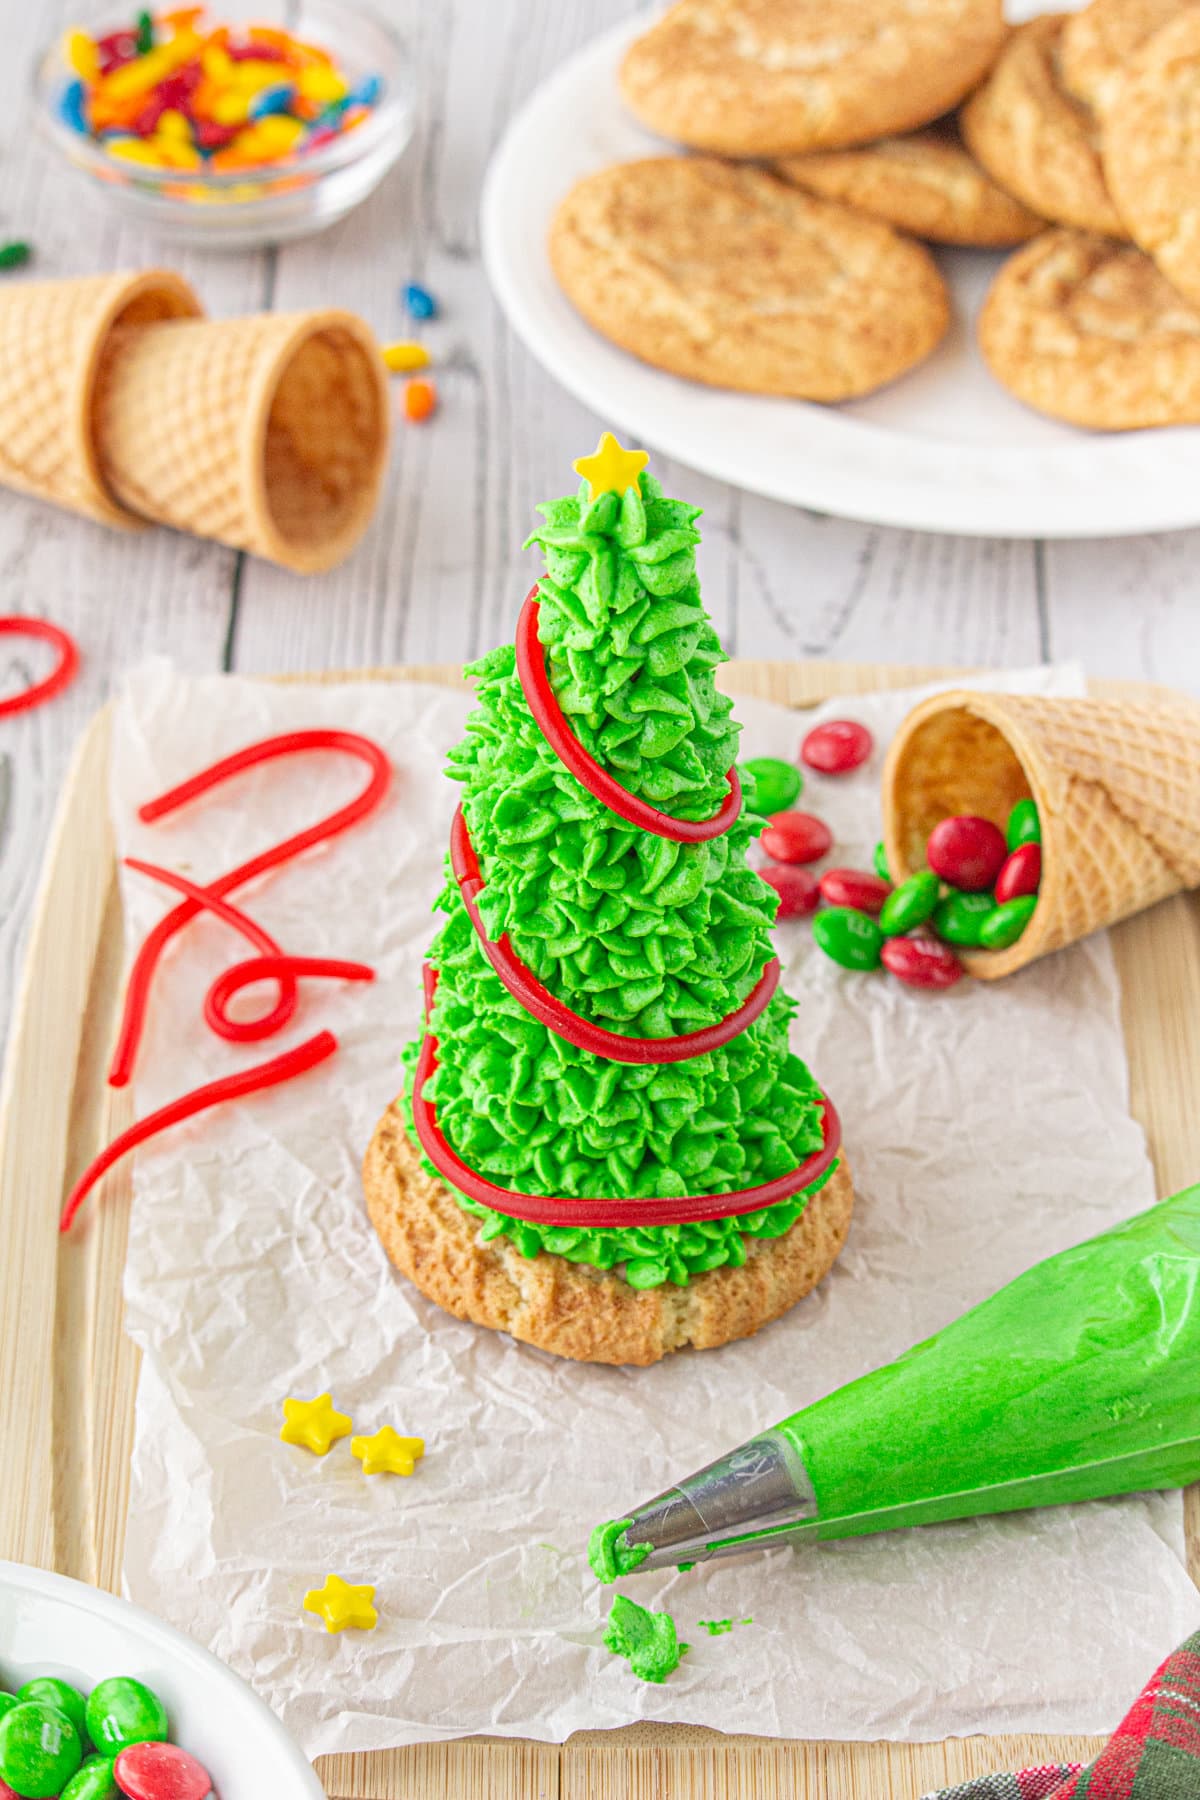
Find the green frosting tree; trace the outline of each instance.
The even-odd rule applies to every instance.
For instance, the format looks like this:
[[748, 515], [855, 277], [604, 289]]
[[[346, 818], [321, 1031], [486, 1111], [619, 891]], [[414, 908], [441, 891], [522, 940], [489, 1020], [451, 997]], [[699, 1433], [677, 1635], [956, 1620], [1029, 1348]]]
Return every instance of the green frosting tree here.
[[[566, 770], [534, 721], [517, 675], [514, 647], [506, 644], [468, 668], [479, 703], [449, 761], [484, 880], [478, 907], [492, 940], [507, 932], [514, 951], [552, 993], [580, 1016], [623, 1035], [653, 1038], [693, 1032], [724, 1018], [747, 998], [769, 958], [776, 895], [746, 863], [746, 847], [764, 823], [746, 808], [724, 835], [691, 846], [639, 830], [608, 810]], [[532, 1018], [506, 990], [486, 959], [455, 881], [450, 878], [435, 904], [447, 917], [429, 952], [440, 976], [431, 1020], [440, 1064], [425, 1089], [447, 1139], [465, 1163], [503, 1187], [539, 1195], [647, 1197], [729, 1192], [766, 1182], [795, 1168], [822, 1143], [819, 1089], [786, 1040], [794, 1003], [778, 990], [760, 1016], [727, 1045], [680, 1063], [630, 1065], [578, 1050]], [[544, 558], [538, 629], [555, 695], [580, 743], [630, 792], [680, 819], [710, 819], [726, 797], [740, 731], [712, 676], [724, 653], [701, 600], [695, 565], [698, 509], [665, 497], [637, 459], [613, 446], [576, 466], [603, 465], [575, 496], [543, 505], [544, 524], [532, 536]], [[651, 1287], [746, 1259], [746, 1238], [783, 1235], [819, 1184], [753, 1214], [694, 1224], [590, 1230], [530, 1225], [456, 1195], [489, 1239], [503, 1232], [530, 1258], [544, 1250], [619, 1273], [634, 1287]], [[404, 1052], [411, 1080], [420, 1043]], [[602, 484], [615, 464], [621, 491]]]

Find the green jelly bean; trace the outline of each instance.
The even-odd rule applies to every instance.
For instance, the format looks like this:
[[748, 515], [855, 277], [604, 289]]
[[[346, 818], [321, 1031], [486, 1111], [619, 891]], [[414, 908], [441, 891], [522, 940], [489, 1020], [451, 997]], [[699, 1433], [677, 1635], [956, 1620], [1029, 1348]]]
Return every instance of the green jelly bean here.
[[26, 1701], [9, 1710], [0, 1720], [0, 1779], [25, 1800], [47, 1800], [58, 1795], [82, 1763], [82, 1747], [78, 1733], [68, 1717], [56, 1708], [34, 1701]]
[[99, 1682], [88, 1698], [85, 1717], [88, 1734], [99, 1753], [113, 1757], [130, 1744], [146, 1741], [166, 1741], [170, 1733], [166, 1711], [157, 1695], [137, 1679], [126, 1677], [112, 1677]]
[[994, 907], [981, 927], [979, 940], [982, 947], [995, 950], [1007, 948], [1018, 940], [1024, 931], [1037, 904], [1037, 895], [1022, 896]]
[[776, 758], [764, 757], [749, 760], [742, 766], [750, 773], [754, 784], [753, 809], [758, 813], [769, 817], [791, 807], [802, 791], [802, 774], [794, 766]]
[[940, 885], [938, 877], [931, 870], [921, 870], [896, 887], [884, 903], [879, 915], [879, 926], [885, 936], [893, 936], [905, 933], [924, 923], [933, 915], [940, 899]]
[[54, 1677], [47, 1676], [30, 1679], [18, 1691], [18, 1701], [35, 1701], [54, 1708], [67, 1715], [82, 1740], [86, 1732], [85, 1719], [86, 1698], [81, 1691], [64, 1680]]
[[0, 1691], [0, 1719], [18, 1703], [17, 1696], [6, 1691]]
[[818, 945], [830, 958], [843, 967], [870, 971], [879, 967], [884, 936], [878, 924], [867, 915], [847, 907], [833, 907], [817, 913], [813, 920], [813, 936]]
[[1039, 813], [1036, 803], [1029, 797], [1015, 803], [1008, 817], [1006, 835], [1007, 848], [1011, 852], [1027, 842], [1041, 843], [1042, 839]]
[[5, 270], [20, 267], [29, 261], [32, 253], [30, 245], [22, 240], [14, 240], [0, 244], [0, 268]]
[[996, 907], [990, 892], [956, 892], [949, 894], [939, 903], [933, 915], [934, 929], [945, 942], [973, 948], [979, 945], [982, 925]]
[[891, 877], [887, 861], [885, 843], [881, 839], [875, 846], [873, 857], [873, 865], [876, 873], [881, 879], [891, 882]]
[[61, 1800], [118, 1800], [120, 1793], [115, 1777], [113, 1759], [100, 1756], [92, 1756], [86, 1759], [76, 1774], [62, 1791]]

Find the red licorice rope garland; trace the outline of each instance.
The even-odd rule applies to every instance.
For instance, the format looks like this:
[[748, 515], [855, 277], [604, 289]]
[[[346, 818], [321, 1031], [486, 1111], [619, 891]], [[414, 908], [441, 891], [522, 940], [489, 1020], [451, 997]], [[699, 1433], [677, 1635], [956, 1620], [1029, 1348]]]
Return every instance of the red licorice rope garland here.
[[79, 667], [80, 657], [78, 648], [73, 639], [61, 628], [46, 620], [25, 616], [0, 616], [0, 635], [24, 636], [51, 643], [58, 652], [58, 661], [50, 676], [18, 693], [0, 700], [0, 718], [30, 710], [54, 697], [74, 679]]
[[543, 647], [538, 636], [539, 605], [536, 583], [525, 600], [517, 625], [515, 644], [518, 676], [530, 710], [545, 739], [567, 769], [592, 796], [629, 823], [655, 835], [687, 844], [708, 841], [722, 835], [738, 818], [743, 800], [736, 767], [726, 773], [729, 791], [717, 814], [705, 821], [686, 821], [662, 812], [627, 790], [591, 756], [570, 728], [551, 685]]
[[506, 932], [494, 941], [489, 940], [476, 900], [484, 884], [461, 805], [455, 811], [450, 840], [452, 870], [482, 950], [507, 991], [538, 1021], [574, 1047], [608, 1059], [630, 1064], [655, 1064], [685, 1061], [726, 1044], [762, 1014], [780, 981], [780, 963], [772, 956], [744, 1003], [722, 1020], [692, 1033], [660, 1038], [640, 1038], [614, 1032], [580, 1016], [553, 995], [517, 955]]
[[439, 1127], [433, 1102], [424, 1098], [425, 1085], [437, 1070], [438, 1045], [429, 1026], [438, 975], [428, 964], [424, 968], [425, 1030], [413, 1081], [412, 1104], [415, 1127], [422, 1149], [447, 1182], [465, 1196], [507, 1216], [540, 1225], [588, 1228], [615, 1228], [699, 1222], [744, 1214], [770, 1206], [812, 1185], [832, 1166], [840, 1150], [841, 1130], [838, 1115], [829, 1097], [822, 1097], [823, 1148], [790, 1172], [758, 1186], [729, 1193], [673, 1198], [575, 1198], [534, 1196], [502, 1188], [466, 1165], [452, 1148]]

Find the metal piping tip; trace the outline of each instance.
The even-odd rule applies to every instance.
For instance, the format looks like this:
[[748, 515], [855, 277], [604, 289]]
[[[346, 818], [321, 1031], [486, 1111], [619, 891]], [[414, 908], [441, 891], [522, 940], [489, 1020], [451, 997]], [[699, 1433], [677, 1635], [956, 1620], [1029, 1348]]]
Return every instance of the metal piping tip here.
[[632, 1553], [648, 1544], [650, 1553], [637, 1558], [635, 1567], [648, 1570], [711, 1559], [715, 1555], [734, 1554], [750, 1546], [741, 1541], [749, 1534], [794, 1527], [817, 1518], [816, 1499], [800, 1454], [786, 1437], [771, 1430], [733, 1450], [634, 1510], [620, 1539], [621, 1546]]

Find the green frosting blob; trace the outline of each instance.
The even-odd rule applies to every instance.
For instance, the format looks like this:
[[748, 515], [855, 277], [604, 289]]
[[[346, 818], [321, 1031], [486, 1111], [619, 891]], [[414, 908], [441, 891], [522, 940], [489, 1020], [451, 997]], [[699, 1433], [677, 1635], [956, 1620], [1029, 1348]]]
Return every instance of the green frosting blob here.
[[[746, 810], [728, 831], [707, 843], [683, 845], [630, 827], [590, 795], [563, 766], [532, 718], [507, 645], [470, 667], [479, 702], [449, 760], [483, 878], [477, 905], [490, 940], [507, 933], [517, 957], [571, 1010], [609, 1030], [649, 1039], [692, 1032], [720, 1021], [747, 999], [769, 958], [776, 895], [746, 863], [746, 849], [764, 821]], [[538, 1023], [509, 995], [488, 962], [455, 882], [450, 878], [435, 904], [446, 919], [428, 954], [440, 975], [430, 1024], [439, 1045], [439, 1067], [425, 1088], [447, 1141], [469, 1166], [500, 1186], [535, 1196], [642, 1198], [735, 1192], [789, 1173], [822, 1145], [820, 1090], [786, 1041], [795, 1003], [778, 990], [760, 1017], [727, 1045], [679, 1064], [623, 1064], [576, 1049]], [[543, 507], [539, 628], [555, 693], [581, 743], [630, 791], [680, 817], [710, 818], [724, 799], [740, 733], [712, 678], [723, 653], [700, 602], [694, 567], [696, 509], [663, 498], [657, 483], [643, 474], [638, 487], [587, 502], [585, 493]], [[533, 1226], [456, 1194], [488, 1239], [503, 1234], [530, 1258], [545, 1251], [620, 1274], [633, 1288], [651, 1288], [746, 1260], [748, 1239], [780, 1236], [792, 1226], [820, 1183], [752, 1214], [697, 1224], [603, 1229]], [[404, 1052], [411, 1083], [420, 1044]]]
[[614, 1599], [604, 1637], [605, 1646], [615, 1654], [628, 1659], [632, 1673], [641, 1680], [661, 1684], [677, 1667], [690, 1646], [679, 1643], [673, 1618], [668, 1613], [653, 1613], [619, 1594]]
[[649, 1544], [631, 1546], [624, 1542], [624, 1533], [632, 1521], [625, 1519], [604, 1522], [593, 1529], [588, 1542], [588, 1559], [591, 1570], [599, 1581], [607, 1585], [634, 1571], [649, 1556], [651, 1548]]

